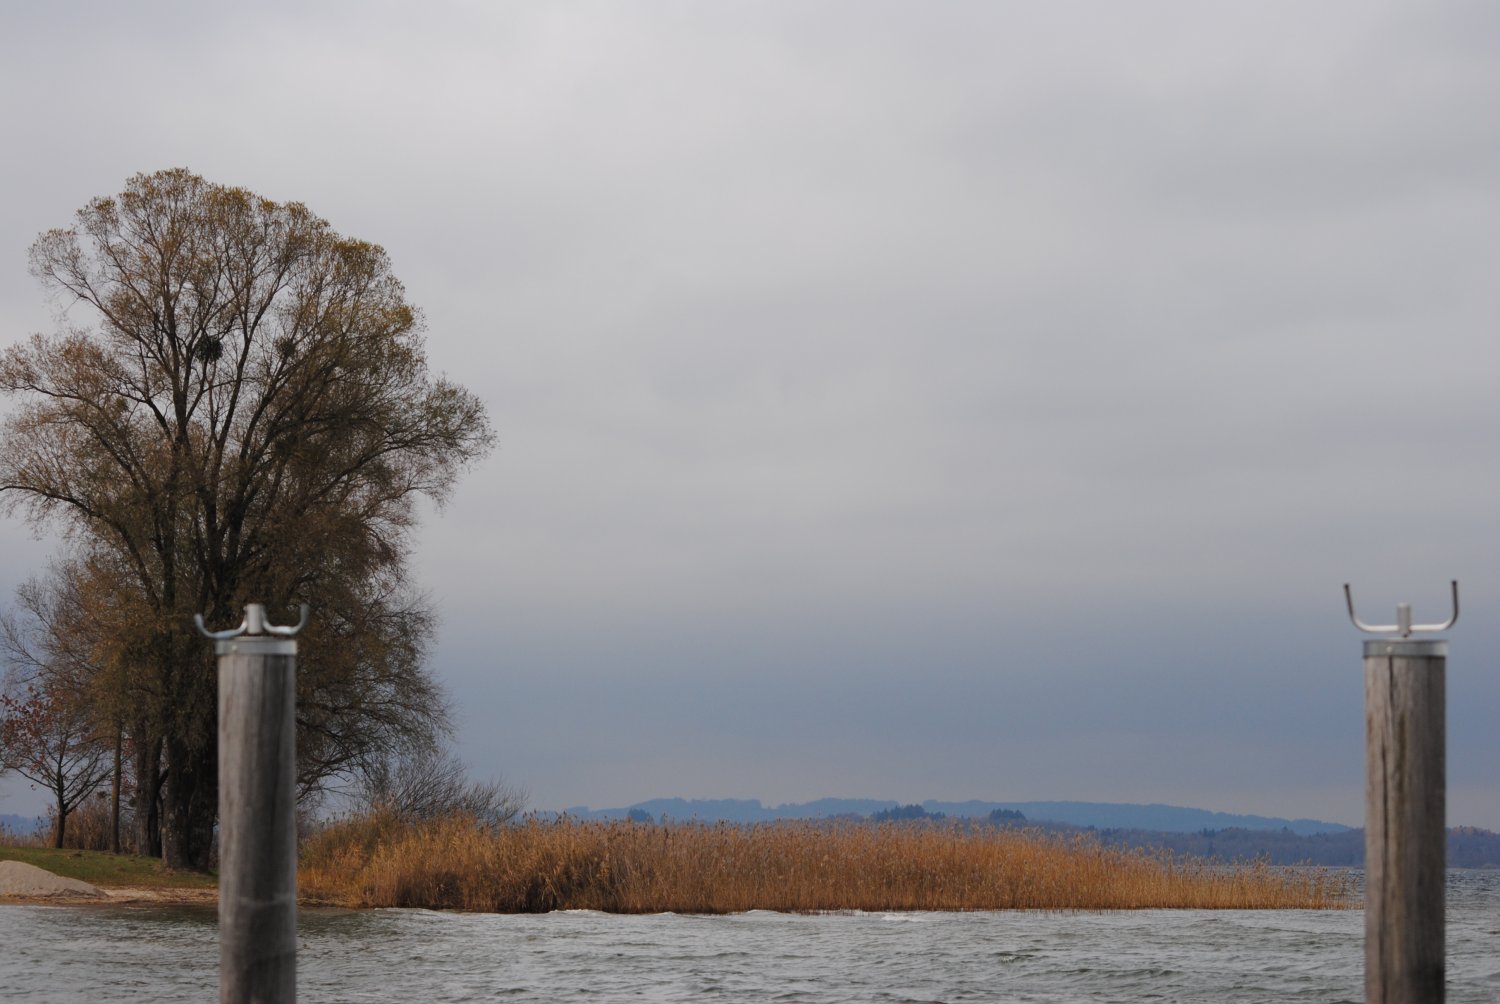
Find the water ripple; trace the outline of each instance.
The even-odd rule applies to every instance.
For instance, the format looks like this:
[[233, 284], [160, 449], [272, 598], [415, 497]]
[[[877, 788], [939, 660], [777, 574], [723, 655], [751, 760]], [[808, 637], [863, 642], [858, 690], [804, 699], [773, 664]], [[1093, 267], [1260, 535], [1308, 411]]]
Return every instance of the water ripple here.
[[[425, 1001], [672, 1002], [686, 1001], [941, 1004], [998, 1000], [1052, 1004], [1081, 1001], [1264, 1002], [1358, 1002], [1362, 990], [1363, 916], [1359, 911], [1149, 911], [1102, 913], [841, 913], [802, 917], [760, 912], [728, 916], [615, 916], [583, 911], [535, 916], [496, 916], [409, 910], [341, 911], [303, 911], [299, 932], [299, 998], [305, 1002]], [[196, 1001], [212, 998], [216, 984], [216, 923], [211, 908], [0, 907], [0, 996], [31, 1001]], [[1500, 875], [1457, 871], [1449, 877], [1449, 1002], [1471, 1004], [1500, 1000], [1500, 959], [1493, 949], [1500, 926]]]

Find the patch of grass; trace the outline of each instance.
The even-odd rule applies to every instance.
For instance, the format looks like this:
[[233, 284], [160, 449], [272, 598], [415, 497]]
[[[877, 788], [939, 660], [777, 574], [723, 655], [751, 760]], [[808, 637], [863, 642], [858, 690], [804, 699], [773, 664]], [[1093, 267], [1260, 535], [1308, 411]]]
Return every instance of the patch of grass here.
[[588, 909], [625, 913], [720, 913], [764, 909], [790, 912], [920, 910], [1093, 910], [1152, 908], [1336, 908], [1351, 905], [1344, 881], [1325, 872], [1277, 869], [1261, 863], [1230, 867], [1102, 846], [1090, 839], [1060, 839], [1026, 831], [969, 825], [778, 823], [753, 826], [535, 820], [491, 830], [461, 818], [413, 825], [363, 817], [334, 824], [306, 842], [298, 886], [308, 899], [347, 906], [444, 908], [488, 912], [541, 912], [558, 909]]
[[217, 887], [216, 876], [190, 872], [172, 871], [164, 868], [159, 859], [132, 855], [115, 855], [107, 852], [33, 847], [0, 846], [0, 860], [14, 860], [27, 863], [64, 877], [77, 879], [106, 888], [192, 889]]

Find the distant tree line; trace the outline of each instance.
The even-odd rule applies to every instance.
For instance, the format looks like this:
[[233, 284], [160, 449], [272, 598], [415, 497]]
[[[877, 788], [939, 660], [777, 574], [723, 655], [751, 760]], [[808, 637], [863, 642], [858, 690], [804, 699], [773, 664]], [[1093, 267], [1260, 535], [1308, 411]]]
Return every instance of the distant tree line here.
[[873, 813], [869, 818], [873, 822], [895, 822], [919, 820], [940, 820], [946, 818], [942, 812], [930, 813], [920, 804], [911, 804], [903, 806], [899, 805]]
[[[872, 822], [940, 821], [948, 818], [946, 813], [929, 811], [919, 804], [899, 805], [870, 814], [867, 818]], [[1026, 823], [1026, 817], [1019, 810], [1005, 809], [994, 809], [984, 819], [991, 824], [1004, 825], [1020, 825]], [[966, 821], [971, 821], [969, 817], [964, 817]]]

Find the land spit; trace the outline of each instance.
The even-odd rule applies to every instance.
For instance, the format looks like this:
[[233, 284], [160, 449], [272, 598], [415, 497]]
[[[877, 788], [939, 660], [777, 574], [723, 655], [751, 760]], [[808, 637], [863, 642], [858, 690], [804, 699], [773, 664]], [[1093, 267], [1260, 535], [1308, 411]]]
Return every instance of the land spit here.
[[738, 825], [695, 823], [646, 824], [533, 818], [516, 825], [489, 827], [462, 816], [417, 824], [373, 813], [331, 825], [304, 843], [298, 888], [307, 901], [345, 907], [409, 907], [507, 913], [579, 909], [618, 913], [692, 913], [878, 911], [1103, 910], [1154, 908], [1243, 909], [1334, 909], [1353, 906], [1345, 878], [1318, 870], [1284, 869], [1257, 862], [1227, 866], [1105, 847], [1086, 837], [1063, 839], [1023, 830], [959, 823], [873, 825], [838, 821]]

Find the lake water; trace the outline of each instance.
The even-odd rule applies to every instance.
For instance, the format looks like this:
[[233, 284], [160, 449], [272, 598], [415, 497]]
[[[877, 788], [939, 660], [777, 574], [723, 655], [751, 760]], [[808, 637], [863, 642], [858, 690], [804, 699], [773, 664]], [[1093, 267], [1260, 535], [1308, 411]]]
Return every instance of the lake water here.
[[[1363, 911], [1138, 911], [1103, 913], [969, 913], [786, 915], [758, 912], [718, 917], [672, 915], [619, 916], [582, 912], [511, 916], [383, 910], [303, 912], [300, 919], [299, 1000], [304, 1001], [507, 1001], [944, 1002], [978, 1001], [1361, 1002]], [[216, 998], [216, 916], [211, 908], [0, 906], [0, 999], [36, 1002], [204, 1001]], [[1452, 872], [1448, 878], [1448, 1002], [1500, 1002], [1500, 872]]]

